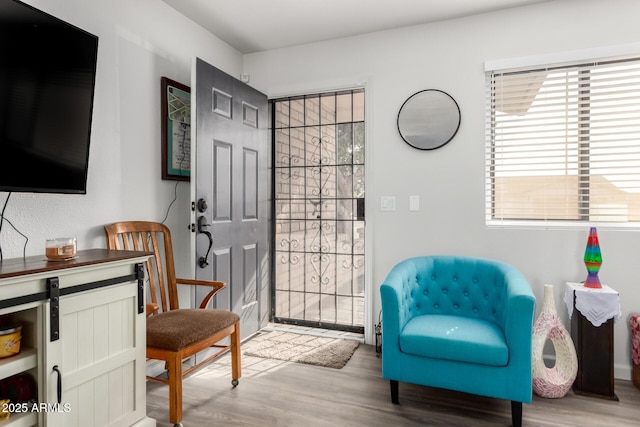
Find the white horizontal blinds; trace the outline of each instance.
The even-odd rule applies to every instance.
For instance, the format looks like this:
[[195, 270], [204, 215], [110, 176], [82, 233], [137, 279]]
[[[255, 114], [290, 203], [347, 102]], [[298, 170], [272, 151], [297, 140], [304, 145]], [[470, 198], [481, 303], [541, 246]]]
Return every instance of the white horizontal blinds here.
[[624, 60], [511, 72], [505, 71], [487, 73], [487, 169], [487, 216], [489, 220], [574, 220], [608, 222], [640, 222], [640, 59]]

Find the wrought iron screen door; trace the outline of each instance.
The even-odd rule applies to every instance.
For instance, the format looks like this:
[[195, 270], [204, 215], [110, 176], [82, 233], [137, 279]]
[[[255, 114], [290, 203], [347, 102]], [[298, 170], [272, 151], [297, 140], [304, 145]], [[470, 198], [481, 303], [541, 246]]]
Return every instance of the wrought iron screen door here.
[[364, 135], [364, 90], [352, 90], [272, 100], [274, 145], [274, 216], [275, 223], [273, 301], [272, 307], [274, 321], [362, 332], [364, 328], [364, 244], [365, 236], [364, 203], [365, 186], [364, 177], [365, 140]]

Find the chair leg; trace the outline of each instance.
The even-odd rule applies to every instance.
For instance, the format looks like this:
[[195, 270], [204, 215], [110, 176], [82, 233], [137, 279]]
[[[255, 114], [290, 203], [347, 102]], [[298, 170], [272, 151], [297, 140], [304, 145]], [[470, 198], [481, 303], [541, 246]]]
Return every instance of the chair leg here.
[[399, 392], [399, 385], [398, 381], [394, 380], [390, 380], [391, 400], [393, 404], [399, 404], [399, 400], [398, 396]]
[[234, 331], [231, 335], [231, 351], [232, 373], [232, 383], [234, 387], [238, 384], [238, 380], [241, 376], [241, 358], [240, 335], [240, 324], [241, 323], [237, 322], [234, 327]]
[[511, 400], [512, 418], [512, 423], [513, 427], [521, 427], [522, 425], [522, 402], [512, 401]]
[[178, 354], [174, 354], [176, 355], [167, 361], [168, 366], [169, 384], [169, 408], [170, 422], [173, 424], [179, 424], [182, 419], [182, 361]]

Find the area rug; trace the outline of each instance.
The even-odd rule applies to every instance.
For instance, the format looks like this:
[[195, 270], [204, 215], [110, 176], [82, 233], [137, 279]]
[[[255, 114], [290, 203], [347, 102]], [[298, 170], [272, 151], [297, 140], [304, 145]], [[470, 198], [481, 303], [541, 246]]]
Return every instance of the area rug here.
[[327, 337], [278, 331], [272, 331], [267, 333], [260, 334], [243, 344], [244, 354], [248, 356], [281, 360], [339, 369], [345, 366], [359, 345], [359, 341], [353, 340]]

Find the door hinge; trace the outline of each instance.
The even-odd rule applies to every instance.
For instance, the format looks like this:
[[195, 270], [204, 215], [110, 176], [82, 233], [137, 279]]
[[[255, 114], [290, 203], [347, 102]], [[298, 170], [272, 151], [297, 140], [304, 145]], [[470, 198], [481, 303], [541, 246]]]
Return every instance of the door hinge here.
[[143, 263], [139, 263], [135, 265], [135, 271], [137, 282], [137, 294], [138, 314], [145, 313], [144, 298], [144, 278], [145, 276], [144, 271], [144, 267]]
[[60, 314], [59, 305], [60, 296], [59, 281], [58, 277], [47, 278], [47, 285], [48, 295], [50, 302], [50, 341], [52, 342], [58, 340], [60, 336], [59, 325], [59, 318]]

